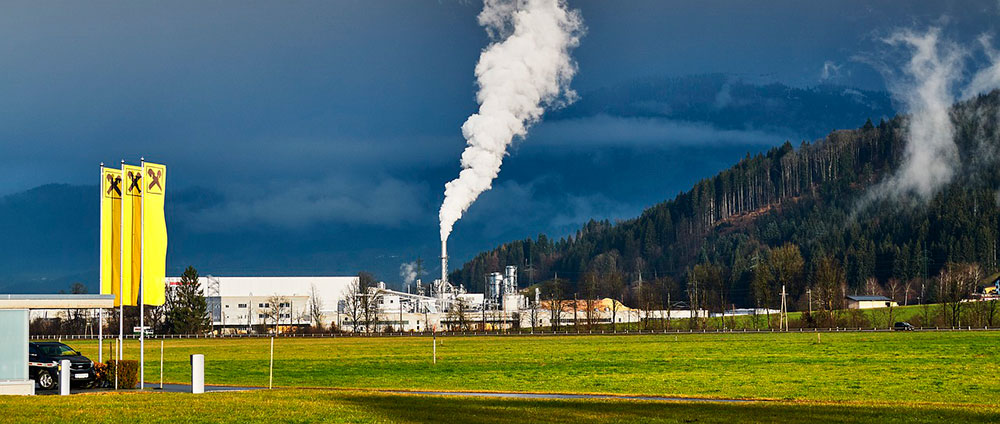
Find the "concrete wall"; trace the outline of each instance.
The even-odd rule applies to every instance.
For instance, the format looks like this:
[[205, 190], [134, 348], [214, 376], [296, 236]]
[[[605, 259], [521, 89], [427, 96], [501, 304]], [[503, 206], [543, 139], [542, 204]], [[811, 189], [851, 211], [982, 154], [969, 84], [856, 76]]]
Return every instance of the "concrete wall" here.
[[12, 309], [10, 310], [0, 310], [0, 351], [0, 394], [10, 394], [29, 395], [34, 394], [34, 382], [28, 379], [28, 342], [29, 338], [28, 325], [28, 309]]

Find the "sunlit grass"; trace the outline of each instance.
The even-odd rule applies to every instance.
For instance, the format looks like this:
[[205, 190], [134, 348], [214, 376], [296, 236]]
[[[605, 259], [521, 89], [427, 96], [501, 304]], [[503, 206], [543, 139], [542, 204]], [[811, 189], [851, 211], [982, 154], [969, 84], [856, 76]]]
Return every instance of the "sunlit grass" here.
[[[274, 385], [278, 387], [305, 387], [513, 391], [639, 394], [703, 397], [837, 401], [864, 401], [953, 403], [999, 405], [995, 393], [999, 393], [1000, 332], [908, 333], [686, 334], [676, 335], [598, 336], [438, 337], [438, 365], [431, 364], [431, 338], [423, 337], [280, 338], [275, 341]], [[189, 382], [189, 354], [199, 353], [206, 355], [206, 383], [267, 386], [269, 339], [177, 339], [165, 341], [164, 381]], [[159, 341], [147, 341], [146, 382], [159, 381]], [[92, 357], [96, 357], [96, 341], [70, 343]], [[127, 342], [126, 358], [137, 358], [138, 342]]]

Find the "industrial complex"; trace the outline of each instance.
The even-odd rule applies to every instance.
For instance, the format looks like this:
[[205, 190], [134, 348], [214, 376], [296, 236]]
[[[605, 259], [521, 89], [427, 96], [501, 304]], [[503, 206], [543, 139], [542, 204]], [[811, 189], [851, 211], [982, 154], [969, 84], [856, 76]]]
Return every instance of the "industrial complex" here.
[[[381, 281], [369, 287], [359, 287], [358, 276], [272, 277], [230, 276], [201, 276], [199, 282], [208, 304], [213, 331], [220, 334], [233, 334], [294, 331], [307, 327], [320, 327], [352, 332], [481, 330], [491, 331], [591, 324], [628, 323], [651, 319], [674, 319], [691, 318], [692, 310], [642, 311], [625, 306], [619, 301], [610, 299], [542, 300], [538, 289], [531, 290], [519, 288], [517, 266], [506, 266], [503, 272], [494, 272], [488, 275], [485, 293], [471, 293], [462, 285], [453, 285], [444, 278], [426, 284], [417, 278], [414, 287], [407, 287], [402, 291], [390, 289]], [[180, 277], [167, 277], [167, 292], [180, 283]], [[705, 311], [698, 311], [699, 316], [709, 316]]]

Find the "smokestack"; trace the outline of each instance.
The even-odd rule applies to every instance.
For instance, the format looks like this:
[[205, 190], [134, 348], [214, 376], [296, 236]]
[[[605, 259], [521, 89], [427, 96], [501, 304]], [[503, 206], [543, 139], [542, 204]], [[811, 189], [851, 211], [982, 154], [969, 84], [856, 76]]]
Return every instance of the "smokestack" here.
[[447, 280], [448, 267], [447, 246], [447, 240], [441, 240], [441, 279], [442, 287]]

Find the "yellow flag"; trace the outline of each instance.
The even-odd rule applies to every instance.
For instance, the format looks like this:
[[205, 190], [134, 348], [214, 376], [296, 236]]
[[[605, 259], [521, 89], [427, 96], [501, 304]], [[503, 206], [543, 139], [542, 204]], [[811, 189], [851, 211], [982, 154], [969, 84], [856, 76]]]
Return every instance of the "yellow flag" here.
[[101, 166], [100, 236], [100, 294], [115, 294], [115, 305], [118, 306], [121, 263], [121, 223], [122, 175], [120, 169], [108, 168]]
[[122, 253], [124, 296], [124, 304], [134, 306], [138, 304], [137, 299], [139, 293], [141, 258], [141, 244], [142, 240], [141, 229], [141, 206], [143, 186], [142, 167], [127, 165], [122, 165], [122, 169], [124, 193], [122, 203]]
[[142, 296], [141, 303], [148, 305], [162, 305], [165, 301], [165, 265], [167, 245], [167, 234], [164, 213], [164, 205], [166, 178], [166, 169], [165, 165], [144, 162], [142, 169], [144, 184], [142, 195]]

